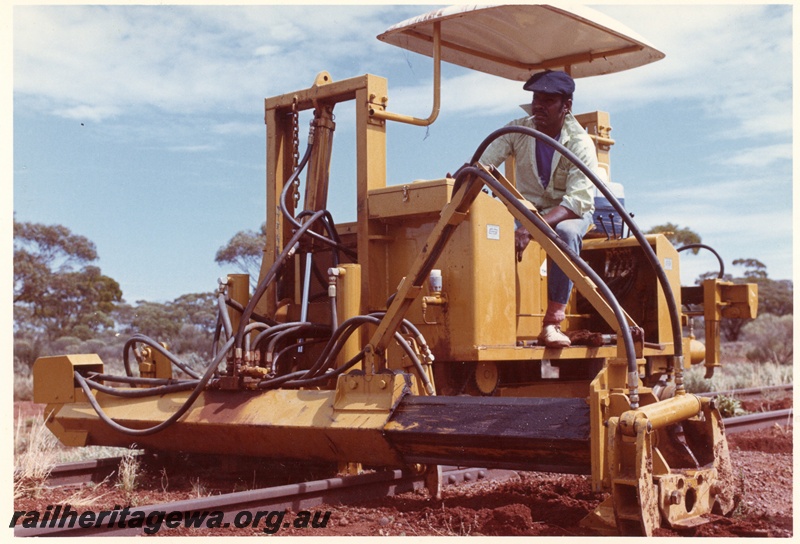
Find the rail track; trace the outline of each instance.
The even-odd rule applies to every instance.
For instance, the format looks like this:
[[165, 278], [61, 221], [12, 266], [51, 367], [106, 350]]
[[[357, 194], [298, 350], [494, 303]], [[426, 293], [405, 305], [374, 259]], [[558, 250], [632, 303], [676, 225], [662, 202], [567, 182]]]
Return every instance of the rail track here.
[[[425, 476], [401, 470], [389, 470], [246, 491], [162, 504], [132, 507], [129, 512], [141, 512], [142, 520], [168, 512], [222, 512], [221, 521], [223, 527], [236, 526], [238, 514], [242, 512], [269, 512], [289, 510], [297, 512], [309, 509], [322, 504], [342, 504], [372, 500], [421, 489], [425, 486]], [[84, 527], [77, 523], [70, 527], [68, 521], [63, 528], [56, 525], [55, 514], [52, 523], [45, 523], [43, 527], [27, 528], [16, 526], [14, 532], [16, 537], [45, 536], [131, 536], [144, 534], [145, 527], [120, 527], [121, 523], [116, 521]], [[460, 483], [485, 479], [500, 480], [513, 477], [517, 472], [508, 470], [491, 470], [475, 468], [442, 467], [443, 485], [456, 485]]]
[[[390, 470], [283, 485], [176, 502], [137, 507], [135, 511], [142, 512], [145, 518], [160, 512], [222, 512], [222, 524], [226, 527], [235, 523], [237, 514], [244, 511], [278, 511], [289, 510], [296, 512], [309, 509], [322, 504], [344, 504], [357, 501], [361, 502], [425, 488], [425, 476], [401, 470]], [[122, 458], [114, 457], [58, 465], [53, 469], [47, 482], [52, 487], [102, 481], [117, 469]], [[54, 522], [42, 527], [24, 528], [17, 524], [14, 531], [15, 536], [125, 536], [144, 534], [144, 527], [120, 527], [121, 523], [108, 523], [99, 526], [83, 527], [76, 523], [73, 527], [57, 527]], [[793, 408], [782, 410], [750, 414], [724, 419], [726, 433], [733, 434], [770, 427], [774, 425], [788, 426], [792, 424]], [[515, 476], [516, 471], [455, 467], [442, 467], [442, 481], [445, 486], [484, 479], [502, 480]], [[792, 385], [705, 393], [700, 396], [726, 395], [741, 398], [792, 390]]]
[[788, 409], [759, 413], [755, 413], [724, 419], [725, 429], [728, 434], [734, 434], [748, 431], [761, 429], [775, 425], [788, 426], [792, 424], [793, 408]]
[[759, 387], [749, 388], [730, 390], [696, 393], [697, 396], [705, 397], [722, 396], [741, 398], [748, 398], [766, 396], [773, 394], [781, 394], [793, 391], [793, 384], [782, 384], [782, 385]]

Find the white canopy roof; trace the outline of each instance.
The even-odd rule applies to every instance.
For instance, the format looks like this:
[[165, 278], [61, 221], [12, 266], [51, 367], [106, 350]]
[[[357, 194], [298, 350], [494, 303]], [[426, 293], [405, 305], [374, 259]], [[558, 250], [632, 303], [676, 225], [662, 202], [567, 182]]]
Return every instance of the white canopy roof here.
[[460, 5], [439, 9], [394, 25], [377, 38], [383, 41], [428, 56], [433, 56], [433, 30], [435, 21], [441, 23], [441, 59], [464, 67], [515, 80], [525, 81], [534, 73], [547, 69], [565, 70], [575, 78], [612, 73], [644, 65], [661, 59], [665, 56], [643, 38], [620, 23], [594, 10], [584, 7], [560, 7], [529, 5], [475, 6]]

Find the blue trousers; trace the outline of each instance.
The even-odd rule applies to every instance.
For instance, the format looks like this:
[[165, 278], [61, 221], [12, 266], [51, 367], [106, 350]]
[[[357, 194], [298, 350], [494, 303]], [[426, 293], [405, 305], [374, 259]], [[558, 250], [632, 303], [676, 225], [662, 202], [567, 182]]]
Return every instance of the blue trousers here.
[[[588, 213], [582, 217], [577, 219], [569, 219], [562, 221], [556, 225], [555, 230], [558, 235], [576, 254], [580, 254], [583, 236], [585, 235], [592, 220], [592, 215]], [[551, 259], [548, 259], [547, 266], [547, 270], [548, 300], [554, 302], [567, 305], [573, 285], [573, 283], [559, 267], [553, 263]]]

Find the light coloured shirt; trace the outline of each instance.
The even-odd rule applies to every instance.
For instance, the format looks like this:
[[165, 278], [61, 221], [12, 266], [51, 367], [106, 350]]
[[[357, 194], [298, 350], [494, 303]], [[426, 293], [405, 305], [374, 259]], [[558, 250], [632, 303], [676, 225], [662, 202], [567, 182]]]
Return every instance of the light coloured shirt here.
[[[534, 137], [517, 133], [509, 133], [501, 136], [489, 145], [479, 162], [497, 167], [511, 155], [515, 156], [516, 185], [521, 194], [534, 205], [540, 213], [545, 214], [557, 206], [562, 206], [581, 216], [594, 211], [594, 185], [584, 173], [556, 150], [552, 161], [549, 184], [544, 188], [540, 180], [536, 163], [535, 146], [539, 143]], [[568, 112], [558, 141], [572, 152], [593, 172], [603, 179], [598, 163], [594, 143], [572, 114]], [[532, 116], [511, 121], [507, 126], [515, 125], [535, 128]]]

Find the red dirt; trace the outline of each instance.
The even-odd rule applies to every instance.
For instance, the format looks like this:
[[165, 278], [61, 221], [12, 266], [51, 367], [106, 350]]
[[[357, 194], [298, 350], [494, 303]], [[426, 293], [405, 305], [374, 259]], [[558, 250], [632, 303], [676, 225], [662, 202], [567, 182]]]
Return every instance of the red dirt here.
[[[390, 535], [399, 536], [479, 535], [530, 536], [592, 536], [592, 532], [579, 526], [579, 521], [596, 507], [606, 495], [591, 492], [590, 477], [582, 476], [523, 472], [506, 481], [479, 481], [459, 486], [445, 487], [442, 500], [430, 500], [425, 492], [409, 493], [363, 504], [315, 507], [312, 512], [332, 512], [325, 528], [280, 528], [278, 535], [322, 536], [327, 535], [352, 536]], [[792, 492], [793, 488], [792, 449], [792, 429], [777, 427], [729, 436], [729, 442], [740, 502], [729, 517], [711, 516], [709, 522], [693, 529], [678, 531], [665, 528], [657, 530], [657, 536], [760, 537], [792, 537]], [[38, 497], [15, 500], [15, 510], [44, 510], [48, 504], [68, 503], [78, 510], [95, 510], [112, 509], [117, 505], [143, 505], [194, 498], [198, 490], [191, 477], [149, 473], [136, 492], [125, 493], [115, 487], [113, 481], [92, 488], [46, 490]], [[225, 536], [238, 535], [264, 535], [263, 525], [258, 528], [236, 529], [160, 529], [159, 535]], [[244, 489], [253, 484], [242, 479], [216, 480], [206, 473], [201, 476], [204, 494], [220, 493]], [[294, 513], [288, 513], [285, 519], [294, 519]]]

